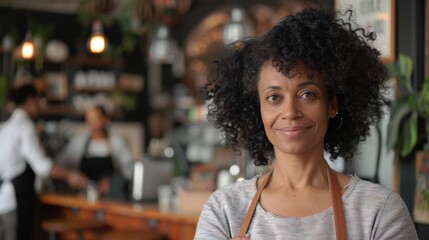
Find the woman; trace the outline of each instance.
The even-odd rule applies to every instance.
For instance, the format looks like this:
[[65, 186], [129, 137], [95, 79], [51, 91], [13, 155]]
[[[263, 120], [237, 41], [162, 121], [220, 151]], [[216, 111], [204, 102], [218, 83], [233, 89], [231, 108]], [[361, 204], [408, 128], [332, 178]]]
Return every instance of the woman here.
[[[108, 129], [109, 119], [105, 110], [100, 106], [94, 106], [87, 111], [85, 115], [86, 126], [88, 130], [81, 134], [74, 135], [63, 151], [58, 155], [57, 160], [58, 164], [72, 168], [79, 169], [91, 180], [97, 183], [99, 192], [102, 194], [109, 192], [110, 188], [111, 177], [117, 175], [125, 179], [129, 179], [131, 174], [129, 170], [132, 160], [130, 152], [124, 140], [118, 136], [113, 134], [109, 134]], [[125, 192], [119, 194], [125, 194]]]
[[10, 90], [9, 97], [15, 108], [10, 118], [0, 126], [0, 132], [0, 230], [0, 240], [27, 240], [32, 239], [32, 214], [34, 207], [35, 196], [34, 187], [34, 173], [41, 177], [49, 176], [53, 178], [65, 180], [71, 187], [81, 188], [85, 187], [87, 180], [80, 172], [73, 170], [67, 170], [56, 165], [45, 155], [39, 141], [35, 126], [32, 119], [38, 115], [38, 93], [33, 85], [27, 84]]
[[[215, 62], [204, 91], [205, 99], [210, 101], [208, 117], [216, 126], [224, 131], [227, 143], [234, 146], [243, 145], [250, 153], [256, 165], [272, 165], [269, 174], [232, 184], [215, 192], [205, 204], [198, 223], [195, 239], [387, 239], [418, 239], [414, 226], [406, 206], [397, 193], [361, 179], [335, 172], [329, 168], [324, 157], [324, 150], [330, 153], [332, 158], [342, 157], [350, 159], [358, 142], [364, 140], [368, 133], [370, 126], [380, 118], [384, 101], [381, 93], [388, 75], [379, 58], [380, 53], [368, 45], [365, 40], [372, 40], [372, 34], [367, 35], [363, 29], [353, 30], [349, 24], [336, 19], [334, 13], [313, 9], [309, 9], [284, 18], [265, 35], [259, 39], [247, 41], [228, 55]], [[261, 195], [256, 194], [258, 189]]]

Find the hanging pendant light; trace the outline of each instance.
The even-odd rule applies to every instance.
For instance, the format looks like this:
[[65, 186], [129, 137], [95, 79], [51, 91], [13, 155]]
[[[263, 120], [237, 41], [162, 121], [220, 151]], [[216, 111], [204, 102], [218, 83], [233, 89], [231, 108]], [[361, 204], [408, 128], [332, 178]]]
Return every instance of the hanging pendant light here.
[[92, 27], [92, 33], [88, 40], [88, 49], [91, 53], [95, 54], [99, 54], [103, 52], [104, 52], [107, 47], [108, 43], [107, 39], [103, 32], [103, 26], [101, 22], [97, 20], [93, 22]]
[[32, 40], [31, 33], [29, 32], [27, 32], [23, 42], [21, 46], [21, 55], [23, 59], [33, 59], [35, 56], [36, 51], [34, 42]]
[[249, 37], [253, 35], [253, 31], [251, 25], [247, 20], [246, 17], [245, 12], [244, 10], [240, 8], [234, 7], [231, 12], [231, 22], [225, 25], [223, 31], [223, 42], [225, 46], [227, 46], [239, 40], [243, 40], [244, 38]]
[[176, 43], [170, 36], [168, 27], [164, 26], [160, 26], [157, 30], [155, 37], [150, 44], [149, 51], [149, 60], [154, 63], [160, 63], [169, 64], [173, 63], [175, 58], [177, 49], [178, 47]]

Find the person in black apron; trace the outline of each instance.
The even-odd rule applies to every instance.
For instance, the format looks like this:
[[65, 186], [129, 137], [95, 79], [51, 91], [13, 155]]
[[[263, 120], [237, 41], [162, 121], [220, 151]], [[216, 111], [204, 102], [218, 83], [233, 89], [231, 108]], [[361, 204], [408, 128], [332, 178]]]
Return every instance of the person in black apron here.
[[88, 154], [89, 140], [86, 145], [85, 152], [81, 160], [79, 167], [80, 171], [81, 171], [87, 176], [89, 180], [94, 182], [97, 186], [97, 189], [100, 196], [113, 200], [128, 200], [128, 181], [118, 174], [117, 173], [111, 153], [105, 156], [95, 156]]
[[[79, 170], [83, 172], [88, 178], [90, 180], [97, 184], [99, 193], [101, 196], [124, 199], [127, 195], [126, 186], [127, 183], [123, 177], [120, 177], [118, 167], [114, 161], [112, 153], [112, 148], [107, 128], [108, 116], [103, 107], [99, 106], [95, 106], [86, 112], [86, 121], [90, 130], [90, 134], [86, 142], [81, 160], [79, 166]], [[97, 143], [100, 149], [94, 154], [91, 148], [97, 147]]]
[[114, 174], [114, 166], [112, 157], [110, 153], [104, 156], [93, 156], [88, 153], [88, 148], [91, 141], [92, 140], [88, 139], [82, 159], [79, 168], [88, 178], [88, 179], [98, 183], [111, 176]]

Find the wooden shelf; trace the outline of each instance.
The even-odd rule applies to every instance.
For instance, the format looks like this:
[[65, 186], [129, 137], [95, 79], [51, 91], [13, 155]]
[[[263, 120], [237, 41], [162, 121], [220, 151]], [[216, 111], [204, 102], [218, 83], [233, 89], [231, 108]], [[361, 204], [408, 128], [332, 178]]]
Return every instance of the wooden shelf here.
[[87, 87], [83, 88], [79, 87], [75, 87], [74, 90], [75, 92], [86, 93], [90, 93], [107, 92], [112, 92], [118, 90], [120, 89], [114, 88], [101, 88], [95, 87], [89, 88]]
[[117, 86], [118, 87], [108, 88], [74, 88], [74, 91], [78, 93], [89, 93], [108, 92], [113, 92], [118, 91], [123, 92], [127, 92], [131, 93], [132, 92], [136, 92], [136, 93], [141, 91], [141, 89], [134, 89], [129, 87], [125, 87]]
[[124, 59], [120, 58], [115, 58], [115, 59], [102, 56], [86, 56], [82, 55], [80, 56], [73, 56], [68, 58], [65, 62], [67, 64], [79, 65], [91, 67], [97, 67], [101, 68], [105, 67], [112, 68], [122, 68], [126, 65]]
[[44, 116], [68, 116], [81, 115], [84, 113], [80, 111], [79, 111], [72, 107], [68, 105], [64, 104], [49, 104], [45, 106], [40, 108], [40, 114]]

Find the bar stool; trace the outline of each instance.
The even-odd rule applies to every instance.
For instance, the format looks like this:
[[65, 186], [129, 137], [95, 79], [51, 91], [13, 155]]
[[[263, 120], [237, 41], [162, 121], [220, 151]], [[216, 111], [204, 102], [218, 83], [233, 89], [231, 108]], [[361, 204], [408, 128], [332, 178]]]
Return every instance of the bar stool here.
[[61, 232], [76, 232], [78, 236], [78, 240], [83, 240], [83, 234], [85, 230], [99, 230], [105, 227], [104, 223], [97, 220], [83, 219], [49, 219], [51, 220], [46, 220], [42, 222], [42, 229], [48, 232], [49, 236], [49, 240], [56, 240], [56, 233]]
[[148, 230], [111, 230], [113, 231], [108, 231], [100, 234], [99, 236], [99, 240], [164, 240], [168, 239], [168, 237], [156, 231]]

